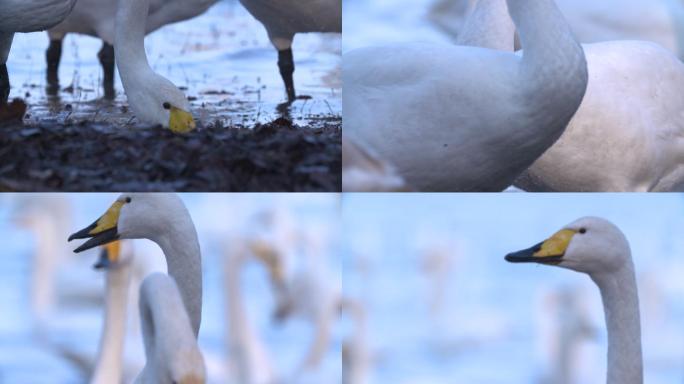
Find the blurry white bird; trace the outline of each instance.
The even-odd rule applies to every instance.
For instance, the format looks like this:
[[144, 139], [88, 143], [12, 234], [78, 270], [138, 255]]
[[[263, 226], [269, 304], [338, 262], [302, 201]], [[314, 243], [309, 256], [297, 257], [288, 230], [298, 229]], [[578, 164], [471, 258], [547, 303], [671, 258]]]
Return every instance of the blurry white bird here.
[[[560, 139], [515, 181], [516, 186], [531, 191], [684, 191], [684, 121], [681, 117], [684, 106], [684, 96], [680, 91], [684, 86], [684, 64], [669, 52], [651, 43], [641, 42], [616, 41], [612, 42], [583, 45], [589, 70], [588, 87], [582, 103]], [[505, 0], [481, 0], [478, 8], [485, 4], [490, 11], [488, 18], [478, 18], [476, 23], [466, 25], [463, 35], [477, 36], [467, 41], [469, 45], [512, 51], [514, 30], [501, 31], [501, 25], [512, 25], [510, 18], [503, 10], [506, 6]]]
[[629, 245], [623, 233], [613, 224], [604, 219], [593, 217], [584, 217], [566, 226], [547, 240], [528, 249], [509, 254], [505, 257], [507, 261], [517, 263], [532, 262], [558, 266], [587, 274], [599, 288], [603, 303], [608, 334], [608, 357], [607, 384], [643, 384], [643, 364], [641, 348], [641, 335], [638, 296], [634, 266]]
[[538, 324], [540, 332], [540, 355], [545, 362], [542, 375], [539, 379], [538, 384], [571, 384], [580, 382], [581, 362], [578, 355], [582, 350], [581, 346], [598, 334], [581, 303], [581, 291], [576, 287], [569, 287], [565, 286], [545, 293], [540, 310], [541, 324]]
[[278, 381], [268, 350], [259, 337], [248, 318], [241, 287], [241, 273], [245, 263], [252, 257], [247, 245], [238, 239], [234, 239], [227, 244], [225, 262], [224, 266], [227, 316], [229, 328], [227, 334], [228, 339], [230, 364], [234, 365], [235, 373], [234, 382], [242, 384], [272, 384]]
[[409, 185], [423, 191], [499, 191], [506, 188], [559, 138], [584, 96], [588, 75], [583, 52], [553, 1], [509, 0], [511, 15], [521, 33], [521, 39], [525, 52], [521, 57], [511, 53], [479, 48], [445, 45], [409, 44], [361, 49], [346, 53], [343, 63], [345, 119], [343, 123], [345, 135], [377, 153], [378, 157], [392, 164]]
[[[114, 52], [114, 42], [117, 1], [99, 0], [79, 0], [69, 15], [64, 21], [48, 30], [50, 44], [46, 52], [47, 66], [47, 79], [50, 93], [55, 93], [59, 90], [58, 68], [61, 57], [63, 40], [66, 34], [71, 33], [83, 34], [101, 39], [103, 44], [98, 56], [104, 72], [103, 87], [107, 98], [115, 97], [114, 84], [114, 69], [115, 65]], [[201, 14], [218, 0], [150, 0], [149, 11], [145, 28], [145, 33], [149, 34], [167, 24], [189, 19]]]
[[0, 5], [0, 105], [6, 104], [9, 95], [10, 87], [6, 64], [13, 38], [14, 33], [21, 32], [33, 32], [47, 29], [57, 24], [66, 18], [71, 11], [77, 0], [3, 0]]
[[105, 214], [88, 227], [71, 235], [68, 240], [90, 238], [74, 251], [78, 252], [121, 239], [146, 238], [158, 244], [166, 257], [169, 274], [154, 273], [145, 278], [140, 289], [140, 311], [147, 362], [135, 382], [145, 383], [174, 382], [186, 384], [204, 383], [206, 374], [202, 354], [197, 344], [197, 338], [201, 321], [202, 289], [201, 256], [194, 224], [182, 201], [176, 195], [162, 194], [122, 194], [112, 205]]
[[263, 24], [273, 45], [278, 52], [278, 66], [285, 85], [288, 101], [292, 103], [296, 98], [293, 76], [295, 68], [292, 50], [292, 44], [295, 33], [324, 32], [342, 33], [342, 0], [240, 0], [244, 7], [259, 21]]
[[351, 334], [343, 343], [342, 358], [343, 369], [342, 384], [364, 384], [368, 382], [371, 363], [371, 357], [367, 342], [367, 318], [365, 309], [360, 303], [353, 299], [345, 298], [340, 301], [340, 309], [343, 314], [348, 314], [352, 320], [354, 329]]
[[[578, 39], [582, 43], [592, 43], [617, 40], [637, 40], [650, 41], [658, 44], [681, 58], [684, 58], [684, 5], [681, 1], [659, 0], [604, 0], [600, 1], [584, 0], [556, 0], [558, 5]], [[440, 0], [435, 2], [430, 12], [430, 17], [441, 29], [454, 36], [458, 36], [464, 27], [465, 21], [478, 0]]]

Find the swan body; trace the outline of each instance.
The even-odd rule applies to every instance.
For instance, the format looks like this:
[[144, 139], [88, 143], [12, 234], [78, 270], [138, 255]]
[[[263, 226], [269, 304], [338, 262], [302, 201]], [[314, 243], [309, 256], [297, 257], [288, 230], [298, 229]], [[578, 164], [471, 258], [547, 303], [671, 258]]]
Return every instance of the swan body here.
[[560, 137], [584, 96], [588, 77], [584, 54], [552, 1], [509, 1], [511, 15], [520, 33], [525, 51], [521, 57], [512, 53], [474, 47], [422, 44], [407, 44], [356, 50], [346, 54], [343, 62], [345, 119], [343, 123], [345, 135], [374, 151], [379, 157], [393, 165], [410, 186], [423, 191], [502, 191]]
[[153, 71], [149, 65], [144, 47], [144, 40], [149, 9], [149, 0], [120, 0], [116, 14], [116, 22], [114, 50], [116, 63], [128, 100], [129, 104], [140, 121], [147, 123], [156, 124], [166, 127], [177, 133], [185, 133], [195, 129], [195, 123], [189, 111], [190, 105], [184, 94], [172, 83], [167, 79]]
[[21, 32], [33, 32], [43, 30], [51, 27], [64, 20], [71, 11], [77, 0], [3, 0], [0, 4], [0, 15], [2, 15], [2, 20], [0, 20], [0, 104], [5, 104], [8, 96], [10, 87], [6, 64], [14, 33]]
[[143, 280], [140, 290], [140, 310], [147, 363], [135, 382], [142, 383], [166, 383], [175, 382], [189, 384], [205, 382], [205, 369], [202, 356], [197, 345], [197, 338], [201, 321], [202, 291], [201, 256], [195, 228], [189, 213], [178, 196], [165, 194], [124, 194], [117, 199], [102, 217], [86, 228], [71, 235], [68, 240], [90, 238], [74, 251], [78, 252], [121, 239], [147, 238], [160, 246], [166, 258], [169, 275], [155, 272]]
[[[559, 140], [516, 180], [516, 186], [531, 191], [641, 191], [639, 192], [684, 190], [684, 98], [680, 91], [684, 85], [684, 64], [668, 51], [652, 43], [632, 41], [616, 41], [583, 45], [589, 71], [588, 87], [582, 103]], [[500, 26], [512, 25], [509, 16], [500, 10], [507, 8], [504, 0], [481, 0], [490, 3], [488, 17], [471, 17], [459, 39], [468, 45], [512, 51], [514, 30]], [[474, 15], [483, 8], [479, 3]], [[474, 18], [477, 24], [469, 24]]]
[[385, 192], [406, 190], [407, 188], [402, 178], [399, 176], [391, 165], [384, 162], [366, 151], [352, 141], [343, 136], [343, 153], [342, 155], [343, 167], [342, 171], [343, 191], [356, 192]]
[[[48, 83], [58, 87], [58, 79], [57, 72], [61, 55], [63, 37], [69, 33], [77, 33], [98, 38], [103, 41], [103, 46], [98, 55], [104, 71], [103, 85], [105, 89], [105, 96], [112, 98], [114, 94], [113, 88], [114, 74], [114, 55], [115, 17], [117, 10], [117, 2], [104, 0], [78, 0], [72, 11], [62, 22], [48, 30], [50, 45], [46, 53], [48, 68]], [[218, 0], [150, 0], [149, 12], [144, 33], [148, 34], [167, 24], [189, 19], [201, 14]]]
[[608, 355], [607, 384], [643, 384], [643, 361], [641, 349], [641, 335], [638, 296], [635, 272], [628, 241], [623, 234], [615, 225], [604, 219], [593, 217], [584, 217], [566, 226], [547, 240], [528, 249], [506, 255], [506, 260], [510, 262], [532, 262], [557, 266], [587, 274], [599, 288], [603, 303], [608, 334]]
[[531, 166], [515, 183], [518, 187], [530, 191], [604, 191], [617, 192], [684, 191], [684, 96], [680, 91], [684, 86], [684, 64], [668, 51], [652, 43], [619, 41], [584, 45], [589, 69], [589, 81], [586, 95], [580, 107], [560, 139]]
[[293, 79], [293, 74], [295, 69], [293, 55], [291, 47], [294, 35], [298, 33], [321, 32], [342, 33], [342, 0], [240, 0], [244, 7], [259, 21], [263, 24], [273, 45], [279, 53], [278, 66], [285, 85], [289, 101], [293, 101], [296, 97]]
[[[654, 42], [680, 57], [684, 59], [684, 3], [677, 0], [604, 0], [599, 2], [588, 0], [557, 0], [556, 2], [581, 43], [593, 43], [620, 40], [637, 40]], [[435, 3], [430, 13], [433, 20], [441, 29], [454, 36], [458, 36], [463, 29], [466, 20], [476, 1], [472, 0], [442, 0]]]

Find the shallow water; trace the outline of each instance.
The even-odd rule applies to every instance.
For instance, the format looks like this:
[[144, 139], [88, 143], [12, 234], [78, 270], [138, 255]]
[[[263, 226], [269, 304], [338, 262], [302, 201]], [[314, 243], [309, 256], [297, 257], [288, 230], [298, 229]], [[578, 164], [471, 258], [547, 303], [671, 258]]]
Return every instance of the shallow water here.
[[[236, 0], [226, 0], [218, 3], [204, 14], [188, 21], [166, 26], [145, 38], [148, 60], [153, 69], [182, 88], [190, 99], [194, 117], [206, 124], [219, 120], [225, 126], [240, 124], [250, 126], [257, 122], [268, 122], [282, 115], [276, 107], [286, 99], [284, 88], [277, 68], [277, 53], [270, 43], [263, 28]], [[126, 107], [126, 98], [118, 76], [115, 84], [117, 95], [113, 102], [104, 100], [100, 82], [102, 74], [97, 56], [102, 41], [91, 37], [72, 34], [65, 37], [59, 74], [61, 89], [57, 97], [48, 97], [46, 93], [45, 49], [48, 45], [47, 33], [41, 32], [16, 35], [7, 64], [12, 86], [10, 98], [18, 97], [25, 98], [29, 108], [25, 123], [79, 121], [106, 122], [121, 126], [133, 126], [136, 122]], [[341, 87], [340, 68], [341, 36], [334, 34], [301, 34], [296, 36], [293, 48], [295, 60], [295, 86], [299, 95], [312, 96], [311, 100], [298, 100], [289, 108], [290, 116], [298, 125], [306, 125], [320, 117], [339, 116], [341, 112]]]
[[[60, 300], [46, 327], [39, 327], [51, 344], [43, 344], [34, 332], [35, 321], [30, 310], [30, 275], [35, 244], [31, 233], [14, 225], [12, 219], [17, 216], [17, 206], [27, 201], [35, 203], [36, 194], [3, 194], [0, 198], [0, 229], [3, 233], [4, 261], [0, 269], [0, 383], [70, 384], [86, 382], [82, 373], [63, 351], [80, 351], [91, 358], [95, 355], [102, 319], [100, 302], [68, 301]], [[203, 301], [202, 322], [199, 339], [209, 373], [209, 383], [228, 383], [230, 356], [226, 342], [228, 326], [225, 303], [222, 241], [232, 234], [247, 233], [256, 229], [245, 224], [252, 215], [273, 207], [290, 212], [297, 228], [331, 229], [326, 233], [333, 233], [334, 221], [338, 214], [338, 202], [335, 196], [327, 194], [310, 194], [299, 196], [287, 194], [253, 195], [183, 194], [183, 198], [195, 222], [203, 258]], [[249, 319], [267, 347], [276, 370], [282, 377], [289, 378], [304, 355], [312, 332], [307, 322], [295, 318], [281, 326], [276, 326], [271, 317], [274, 301], [266, 275], [260, 264], [253, 262], [247, 264], [241, 275], [243, 291]], [[79, 286], [90, 287], [91, 296], [102, 298], [103, 274], [90, 268], [97, 258], [96, 251], [90, 251], [69, 258], [70, 265], [77, 264], [83, 268], [70, 268], [70, 278], [58, 285], [59, 290]], [[68, 232], [81, 228], [110, 205], [117, 194], [66, 195], [74, 215]], [[341, 370], [339, 354], [339, 332], [335, 331], [324, 359], [312, 383], [338, 383]], [[331, 284], [341, 281], [339, 260], [333, 249], [335, 241], [331, 236], [323, 247], [318, 260], [329, 270]], [[136, 241], [137, 255], [145, 255], [147, 241]], [[130, 319], [129, 327], [135, 327], [138, 320]]]

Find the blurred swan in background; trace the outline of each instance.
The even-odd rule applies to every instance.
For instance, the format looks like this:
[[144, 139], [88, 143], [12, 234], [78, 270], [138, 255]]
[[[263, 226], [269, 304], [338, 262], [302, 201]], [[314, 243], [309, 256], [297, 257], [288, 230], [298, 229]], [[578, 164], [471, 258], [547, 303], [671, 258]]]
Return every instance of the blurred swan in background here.
[[613, 224], [604, 219], [593, 217], [584, 217], [566, 226], [547, 240], [528, 249], [509, 254], [505, 257], [507, 261], [515, 263], [527, 263], [532, 262], [557, 266], [588, 274], [598, 287], [602, 298], [608, 335], [608, 357], [607, 384], [643, 384], [643, 361], [641, 347], [641, 337], [638, 294], [634, 266], [628, 241], [620, 230]]
[[[48, 30], [50, 44], [46, 52], [47, 68], [47, 82], [53, 93], [59, 90], [58, 68], [61, 57], [63, 40], [66, 34], [71, 33], [83, 34], [101, 39], [104, 43], [98, 55], [103, 71], [103, 86], [106, 98], [111, 98], [115, 97], [114, 84], [114, 70], [115, 66], [114, 51], [115, 18], [117, 10], [117, 2], [102, 0], [79, 0], [67, 18], [62, 22]], [[145, 29], [146, 34], [152, 33], [164, 25], [189, 19], [202, 14], [218, 0], [150, 0], [149, 12]]]
[[583, 52], [553, 1], [511, 1], [510, 13], [520, 32], [524, 53], [522, 57], [509, 53], [487, 49], [447, 45], [407, 44], [359, 49], [345, 54], [343, 65], [345, 118], [343, 128], [346, 135], [377, 153], [379, 157], [395, 166], [409, 185], [424, 191], [500, 191], [506, 188], [557, 140], [576, 111], [585, 93], [588, 75]]
[[372, 363], [371, 359], [372, 357], [368, 347], [367, 334], [367, 314], [365, 309], [362, 304], [355, 300], [347, 298], [340, 300], [340, 311], [344, 314], [348, 314], [353, 323], [353, 330], [343, 343], [342, 352], [342, 362], [343, 366], [342, 379], [342, 384], [363, 384], [368, 383]]
[[292, 42], [296, 33], [323, 32], [342, 33], [342, 0], [240, 0], [244, 7], [259, 21], [263, 24], [273, 45], [278, 52], [278, 65], [281, 76], [285, 85], [288, 102], [296, 100], [296, 95], [293, 78], [295, 67], [292, 49]]
[[540, 358], [544, 361], [538, 384], [573, 384], [582, 382], [583, 375], [587, 367], [583, 366], [581, 356], [583, 351], [582, 346], [590, 340], [598, 338], [598, 331], [592, 321], [587, 310], [582, 304], [583, 299], [582, 292], [579, 287], [563, 286], [543, 294], [543, 300], [539, 308], [540, 323], [538, 324], [540, 332], [539, 345]]
[[190, 105], [185, 95], [172, 82], [153, 71], [148, 62], [144, 46], [144, 40], [147, 30], [150, 0], [119, 0], [116, 15], [116, 27], [114, 33], [114, 47], [116, 64], [131, 108], [139, 120], [144, 123], [155, 124], [170, 128], [174, 133], [186, 133], [197, 127], [190, 112]]
[[[592, 43], [617, 40], [642, 40], [656, 43], [678, 56], [684, 59], [684, 5], [681, 1], [659, 0], [604, 0], [600, 1], [582, 0], [556, 0], [558, 5], [578, 39], [582, 43]], [[474, 8], [477, 0], [438, 0], [434, 4], [428, 16], [439, 27], [450, 35], [458, 37], [462, 31], [466, 20]]]
[[66, 18], [76, 3], [76, 0], [3, 0], [0, 4], [0, 15], [2, 15], [0, 21], [0, 105], [6, 104], [10, 89], [9, 77], [7, 71], [6, 63], [12, 43], [14, 33], [21, 32], [33, 32], [47, 29], [59, 23]]
[[158, 244], [166, 257], [169, 274], [154, 273], [145, 278], [140, 288], [140, 310], [146, 358], [147, 362], [135, 382], [176, 382], [185, 384], [204, 383], [206, 374], [202, 354], [197, 344], [197, 338], [201, 321], [202, 292], [201, 256], [196, 231], [190, 215], [178, 196], [169, 194], [125, 194], [120, 196], [104, 214], [91, 225], [71, 235], [68, 240], [90, 238], [74, 251], [79, 252], [121, 239], [146, 238]]
[[226, 296], [226, 306], [228, 322], [228, 328], [229, 364], [234, 365], [234, 382], [242, 384], [271, 384], [277, 382], [277, 377], [267, 348], [263, 343], [247, 316], [247, 310], [243, 300], [243, 295], [241, 289], [241, 274], [244, 264], [252, 257], [246, 244], [237, 239], [233, 239], [226, 247], [226, 254], [224, 268], [224, 280]]

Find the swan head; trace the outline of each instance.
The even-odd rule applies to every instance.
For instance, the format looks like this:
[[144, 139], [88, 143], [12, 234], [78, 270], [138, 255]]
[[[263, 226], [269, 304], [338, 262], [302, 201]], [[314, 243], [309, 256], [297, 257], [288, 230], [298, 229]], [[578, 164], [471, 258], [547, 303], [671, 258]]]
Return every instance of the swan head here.
[[152, 74], [153, 84], [143, 86], [131, 87], [127, 91], [127, 95], [130, 106], [138, 118], [140, 120], [147, 123], [158, 124], [171, 129], [175, 133], [186, 133], [194, 130], [196, 126], [190, 110], [190, 105], [185, 95], [172, 82], [165, 78], [156, 74]]
[[133, 257], [131, 243], [129, 242], [122, 243], [121, 241], [114, 241], [109, 243], [108, 243], [101, 247], [99, 257], [97, 261], [93, 266], [94, 269], [113, 269], [127, 267], [131, 262]]
[[553, 265], [592, 275], [596, 275], [613, 272], [620, 269], [627, 263], [631, 262], [631, 258], [629, 245], [623, 233], [613, 224], [605, 219], [594, 217], [585, 217], [570, 223], [546, 240], [527, 249], [506, 255], [505, 259], [510, 262], [517, 263], [535, 262], [536, 263]]
[[167, 236], [174, 224], [181, 223], [190, 217], [181, 199], [176, 194], [134, 193], [127, 193], [121, 195], [100, 218], [85, 228], [71, 235], [68, 240], [81, 239], [89, 239], [73, 251], [77, 253], [97, 246], [105, 245], [120, 239], [135, 239], [146, 238], [154, 241], [163, 236]]

